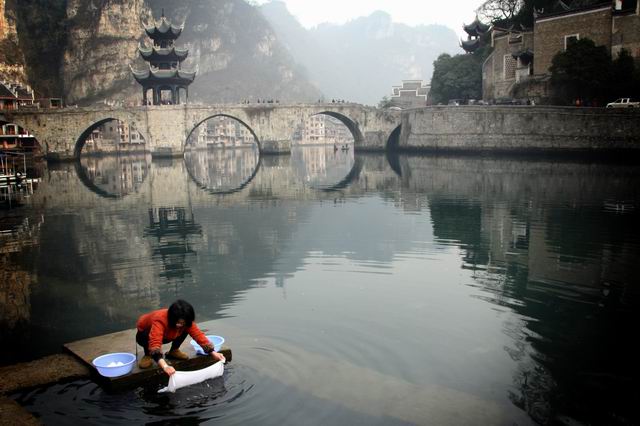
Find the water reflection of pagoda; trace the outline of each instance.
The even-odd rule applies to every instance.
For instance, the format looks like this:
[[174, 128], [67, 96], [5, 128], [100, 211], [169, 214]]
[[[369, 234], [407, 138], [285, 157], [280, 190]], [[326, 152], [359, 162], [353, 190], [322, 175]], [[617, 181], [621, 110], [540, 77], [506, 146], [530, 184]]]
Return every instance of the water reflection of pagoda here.
[[157, 208], [149, 209], [149, 226], [145, 230], [145, 237], [155, 237], [155, 242], [152, 252], [152, 257], [161, 259], [163, 269], [159, 275], [168, 280], [182, 280], [185, 276], [190, 275], [190, 269], [187, 265], [187, 259], [196, 253], [191, 247], [191, 237], [203, 235], [201, 226], [195, 223], [192, 212], [189, 216], [183, 207], [172, 207], [170, 208]]
[[[188, 86], [194, 81], [197, 71], [186, 71], [181, 69], [181, 64], [187, 57], [189, 49], [176, 47], [174, 43], [181, 33], [184, 26], [174, 26], [165, 18], [163, 9], [161, 19], [152, 26], [145, 28], [145, 32], [153, 41], [153, 47], [139, 46], [140, 55], [148, 64], [148, 69], [139, 71], [131, 69], [136, 81], [143, 86], [143, 104], [159, 105], [164, 104], [181, 104], [180, 89], [184, 90], [184, 103], [188, 101]], [[148, 101], [147, 92], [152, 89], [152, 102]]]

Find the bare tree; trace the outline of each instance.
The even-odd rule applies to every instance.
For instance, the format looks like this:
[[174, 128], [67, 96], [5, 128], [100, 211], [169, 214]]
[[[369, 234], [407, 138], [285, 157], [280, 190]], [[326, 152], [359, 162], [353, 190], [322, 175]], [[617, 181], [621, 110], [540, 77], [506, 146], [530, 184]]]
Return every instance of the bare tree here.
[[524, 0], [487, 0], [482, 3], [482, 5], [475, 11], [481, 19], [492, 22], [504, 20], [510, 20], [517, 14], [524, 4]]

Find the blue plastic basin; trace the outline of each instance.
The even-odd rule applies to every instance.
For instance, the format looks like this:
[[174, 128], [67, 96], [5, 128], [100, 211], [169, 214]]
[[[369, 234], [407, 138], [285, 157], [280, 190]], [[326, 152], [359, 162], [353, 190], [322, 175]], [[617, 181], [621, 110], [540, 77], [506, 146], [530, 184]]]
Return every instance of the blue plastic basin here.
[[[222, 336], [212, 335], [208, 335], [206, 336], [209, 340], [214, 346], [214, 351], [219, 352], [225, 340]], [[193, 347], [197, 354], [201, 355], [205, 354], [201, 347], [195, 340], [191, 340], [191, 344]]]
[[[130, 373], [136, 360], [136, 355], [129, 353], [112, 353], [103, 355], [96, 358], [92, 361], [93, 364], [101, 375], [107, 377], [118, 377]], [[121, 362], [124, 365], [109, 367], [109, 364]]]

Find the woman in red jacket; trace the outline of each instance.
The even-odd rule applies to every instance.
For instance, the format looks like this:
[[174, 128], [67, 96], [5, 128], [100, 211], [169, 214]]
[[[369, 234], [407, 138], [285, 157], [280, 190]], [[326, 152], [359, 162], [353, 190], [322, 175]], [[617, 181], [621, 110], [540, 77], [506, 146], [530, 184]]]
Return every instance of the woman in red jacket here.
[[161, 367], [166, 374], [170, 376], [175, 373], [175, 369], [169, 365], [162, 357], [162, 344], [171, 342], [171, 350], [165, 355], [169, 358], [181, 360], [188, 359], [188, 355], [178, 349], [188, 334], [203, 348], [205, 353], [210, 354], [218, 361], [225, 361], [224, 355], [214, 351], [214, 347], [194, 322], [195, 314], [192, 305], [183, 300], [177, 300], [167, 309], [161, 309], [142, 315], [137, 322], [136, 342], [143, 347], [145, 356], [139, 361], [139, 368], [143, 369], [150, 368], [153, 360]]

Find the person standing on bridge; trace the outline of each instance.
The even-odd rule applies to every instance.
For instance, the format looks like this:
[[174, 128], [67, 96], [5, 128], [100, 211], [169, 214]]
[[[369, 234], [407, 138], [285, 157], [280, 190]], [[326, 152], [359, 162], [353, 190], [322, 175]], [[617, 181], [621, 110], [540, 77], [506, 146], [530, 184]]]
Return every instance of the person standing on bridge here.
[[143, 315], [137, 321], [136, 343], [144, 348], [144, 356], [138, 364], [140, 369], [146, 369], [152, 367], [152, 361], [156, 362], [169, 377], [175, 373], [175, 369], [168, 364], [162, 357], [162, 344], [171, 343], [171, 350], [166, 354], [168, 358], [180, 360], [188, 360], [188, 355], [178, 349], [188, 334], [201, 346], [205, 353], [209, 354], [218, 361], [225, 361], [224, 355], [214, 351], [214, 346], [201, 331], [195, 323], [195, 313], [192, 305], [183, 300], [177, 300], [167, 308], [156, 310]]

